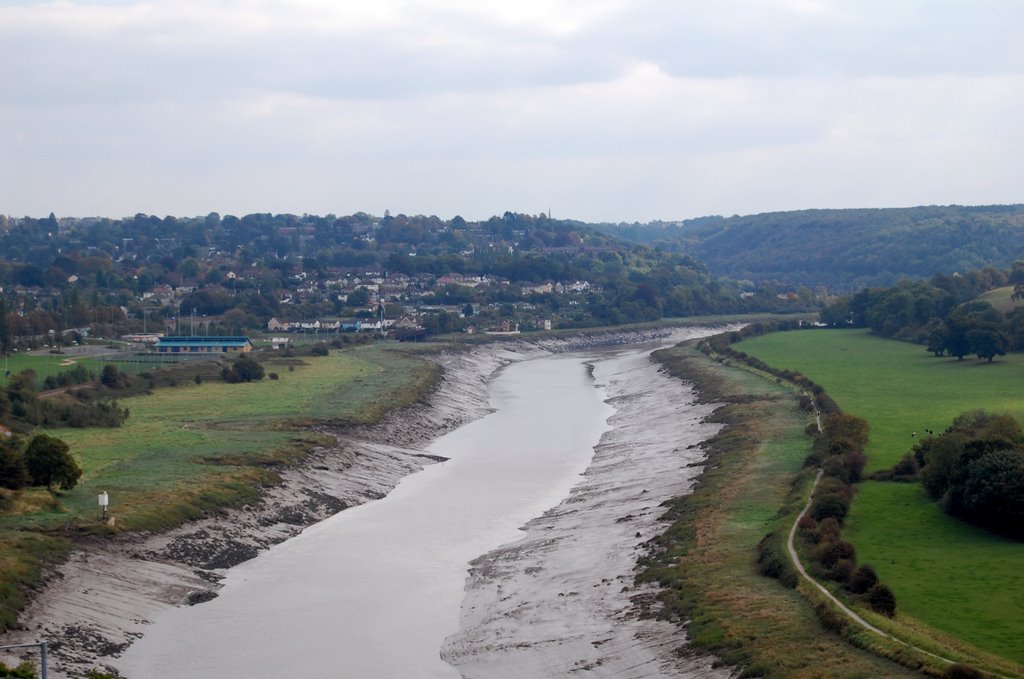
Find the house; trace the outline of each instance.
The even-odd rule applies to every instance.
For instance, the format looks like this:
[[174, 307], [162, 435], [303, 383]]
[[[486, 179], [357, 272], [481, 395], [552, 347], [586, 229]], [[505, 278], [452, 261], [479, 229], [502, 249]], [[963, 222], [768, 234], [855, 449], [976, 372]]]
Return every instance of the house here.
[[284, 323], [281, 322], [275, 317], [269, 320], [267, 324], [268, 331], [274, 332], [287, 331], [291, 329], [291, 324], [286, 322]]
[[159, 353], [242, 353], [252, 351], [253, 345], [249, 338], [244, 336], [165, 336], [159, 338], [156, 348]]
[[0, 423], [0, 436], [5, 437], [11, 437], [13, 434], [12, 430], [11, 430], [4, 425]]

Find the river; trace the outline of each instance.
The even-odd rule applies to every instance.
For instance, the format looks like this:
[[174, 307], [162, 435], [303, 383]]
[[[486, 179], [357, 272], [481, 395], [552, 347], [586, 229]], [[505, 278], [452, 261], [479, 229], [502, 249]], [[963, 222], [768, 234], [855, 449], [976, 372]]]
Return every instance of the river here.
[[[509, 630], [494, 633], [493, 620], [504, 616], [501, 601], [563, 596], [571, 578], [557, 575], [537, 586], [500, 577], [493, 561], [509, 560], [512, 570], [532, 576], [565, 555], [572, 564], [594, 556], [606, 583], [627, 582], [638, 535], [653, 536], [657, 500], [685, 490], [699, 470], [686, 467], [701, 456], [680, 443], [695, 443], [715, 430], [700, 423], [707, 410], [694, 409], [686, 387], [658, 373], [647, 357], [653, 346], [581, 354], [553, 355], [513, 363], [500, 370], [488, 386], [492, 413], [435, 440], [425, 452], [449, 459], [404, 479], [386, 498], [346, 510], [230, 571], [218, 598], [198, 606], [163, 612], [116, 664], [131, 679], [178, 676], [240, 678], [300, 676], [397, 678], [422, 677], [498, 676], [495, 667], [507, 667], [511, 676], [559, 676], [561, 668], [536, 675], [538, 643], [527, 643], [533, 657], [518, 672], [507, 652], [493, 653]], [[607, 544], [588, 544], [583, 555], [577, 547], [539, 558], [528, 550], [515, 550], [515, 557], [499, 556], [503, 547], [557, 527], [560, 507], [587, 495], [606, 507], [610, 498], [582, 491], [588, 482], [624, 490], [611, 513], [595, 510], [589, 529], [574, 519], [573, 535], [614, 533]], [[653, 667], [664, 667], [665, 643], [680, 643], [673, 630], [662, 630], [668, 638], [639, 654]], [[636, 473], [637, 464], [612, 460], [608, 455], [640, 456], [645, 448], [657, 451]], [[584, 647], [595, 649], [593, 635], [605, 635], [587, 619]], [[701, 662], [684, 676], [706, 676], [709, 662]], [[607, 594], [578, 596], [607, 608]], [[465, 606], [467, 571], [472, 561], [474, 573]], [[570, 620], [555, 625], [568, 637], [573, 635]], [[636, 665], [638, 651], [630, 646], [623, 657]], [[570, 672], [575, 656], [559, 651]], [[645, 412], [654, 418], [645, 428], [639, 420]], [[620, 676], [608, 664], [601, 676]], [[605, 521], [615, 523], [615, 532], [599, 526]], [[631, 512], [629, 500], [641, 503]]]

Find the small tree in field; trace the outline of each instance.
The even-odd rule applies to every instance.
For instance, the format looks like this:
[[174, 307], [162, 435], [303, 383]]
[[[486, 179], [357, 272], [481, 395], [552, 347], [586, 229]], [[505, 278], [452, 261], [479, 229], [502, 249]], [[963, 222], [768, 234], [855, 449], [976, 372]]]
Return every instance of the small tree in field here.
[[225, 381], [233, 383], [244, 382], [258, 381], [263, 379], [265, 372], [263, 366], [249, 356], [243, 355], [235, 359], [230, 366], [225, 366], [222, 370], [222, 377]]
[[32, 485], [44, 485], [50, 488], [56, 482], [62, 490], [70, 490], [76, 485], [82, 473], [69, 451], [69, 447], [63, 440], [43, 434], [37, 434], [29, 443], [24, 454], [26, 468]]

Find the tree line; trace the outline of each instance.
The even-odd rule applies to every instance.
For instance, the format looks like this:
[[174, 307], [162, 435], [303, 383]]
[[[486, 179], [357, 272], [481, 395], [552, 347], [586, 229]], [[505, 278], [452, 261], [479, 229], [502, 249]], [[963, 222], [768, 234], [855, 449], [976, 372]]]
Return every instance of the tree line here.
[[892, 287], [865, 289], [851, 296], [836, 299], [820, 312], [820, 321], [832, 327], [863, 327], [880, 336], [923, 344], [937, 356], [947, 355], [961, 360], [972, 354], [989, 361], [1010, 351], [1024, 351], [1024, 307], [1018, 307], [1005, 314], [988, 302], [976, 299], [981, 293], [1013, 283], [1024, 283], [1024, 262], [1016, 262], [1009, 273], [990, 268], [953, 275], [937, 274], [927, 281], [903, 281]]

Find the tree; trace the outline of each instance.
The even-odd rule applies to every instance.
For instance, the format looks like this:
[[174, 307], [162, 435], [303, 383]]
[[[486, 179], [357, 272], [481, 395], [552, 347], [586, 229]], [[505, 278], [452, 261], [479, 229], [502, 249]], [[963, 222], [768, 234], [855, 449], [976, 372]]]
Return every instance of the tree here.
[[972, 349], [980, 359], [986, 359], [990, 364], [994, 357], [1006, 355], [1008, 342], [1004, 333], [998, 330], [990, 328], [979, 328], [968, 332], [966, 337]]
[[231, 383], [258, 381], [263, 379], [265, 372], [263, 366], [247, 355], [241, 355], [229, 366], [225, 366], [222, 370], [222, 378], [226, 381]]
[[106, 364], [101, 372], [100, 381], [104, 386], [113, 389], [118, 389], [124, 386], [123, 374], [119, 370], [115, 364]]
[[44, 485], [51, 489], [55, 482], [64, 490], [70, 490], [77, 484], [82, 472], [70, 453], [68, 445], [61, 439], [43, 434], [38, 434], [31, 439], [24, 453], [25, 464], [32, 485]]
[[348, 294], [346, 303], [351, 307], [364, 307], [368, 305], [370, 300], [370, 295], [369, 291], [366, 287], [360, 286], [351, 293]]
[[1017, 535], [1024, 533], [1021, 527], [1024, 520], [1024, 453], [1018, 450], [1000, 450], [990, 452], [968, 463], [960, 501], [965, 515], [983, 526], [1005, 533]]

